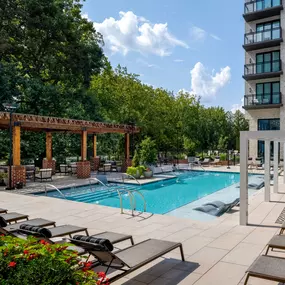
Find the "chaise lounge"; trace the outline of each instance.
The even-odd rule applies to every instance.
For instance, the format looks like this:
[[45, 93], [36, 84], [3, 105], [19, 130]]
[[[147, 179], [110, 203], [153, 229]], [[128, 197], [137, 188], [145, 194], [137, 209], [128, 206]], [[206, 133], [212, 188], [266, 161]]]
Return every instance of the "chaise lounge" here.
[[72, 243], [83, 248], [91, 255], [96, 259], [93, 263], [92, 267], [102, 266], [107, 268], [105, 272], [107, 275], [109, 268], [114, 269], [122, 272], [109, 279], [109, 282], [113, 282], [130, 273], [149, 263], [175, 249], [179, 248], [180, 250], [182, 261], [185, 261], [184, 256], [182, 245], [181, 243], [172, 242], [161, 240], [149, 239], [127, 248], [113, 253], [113, 247], [112, 243], [108, 240], [101, 240], [92, 239], [94, 240], [85, 241], [86, 237], [82, 236], [74, 236], [74, 238], [70, 240]]

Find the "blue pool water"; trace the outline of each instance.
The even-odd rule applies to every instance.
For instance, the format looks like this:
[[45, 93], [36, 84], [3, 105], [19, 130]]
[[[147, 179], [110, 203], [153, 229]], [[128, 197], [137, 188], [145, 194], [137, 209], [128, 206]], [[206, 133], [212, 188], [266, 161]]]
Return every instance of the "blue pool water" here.
[[[146, 210], [151, 213], [158, 214], [165, 214], [182, 206], [206, 196], [234, 184], [239, 182], [240, 175], [236, 173], [208, 172], [198, 172], [193, 171], [189, 172], [186, 172], [175, 178], [141, 186], [114, 184], [110, 187], [105, 187], [94, 184], [90, 190], [90, 185], [74, 188], [67, 189], [62, 191], [68, 200], [78, 201], [88, 203], [120, 208], [120, 200], [118, 195], [116, 189], [122, 189], [122, 187], [139, 190], [144, 196], [146, 201], [147, 206]], [[125, 209], [131, 209], [129, 197], [127, 191], [122, 195], [123, 199], [123, 205]], [[143, 211], [143, 202], [141, 198], [138, 194], [134, 193], [136, 200], [136, 209], [139, 211]], [[48, 196], [58, 198], [63, 198], [57, 191], [52, 191], [48, 192]], [[39, 193], [35, 195], [45, 195], [45, 193]]]

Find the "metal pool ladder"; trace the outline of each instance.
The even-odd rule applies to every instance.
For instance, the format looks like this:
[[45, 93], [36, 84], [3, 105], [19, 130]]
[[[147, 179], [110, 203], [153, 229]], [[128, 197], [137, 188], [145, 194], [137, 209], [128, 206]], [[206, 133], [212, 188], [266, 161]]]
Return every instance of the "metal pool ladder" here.
[[64, 199], [67, 199], [65, 195], [55, 186], [51, 184], [46, 184], [45, 187], [45, 194], [47, 197], [47, 192], [48, 192], [47, 190], [47, 186], [52, 188], [58, 192]]
[[131, 189], [133, 190], [121, 189], [116, 189], [115, 192], [116, 190], [120, 199], [120, 202], [121, 214], [124, 214], [123, 203], [122, 198], [122, 194], [124, 194], [124, 192], [127, 192], [130, 200], [130, 203], [132, 212], [132, 216], [134, 216], [134, 212], [136, 209], [136, 200], [134, 194], [133, 196], [133, 192], [139, 194], [141, 197], [144, 203], [144, 211], [142, 212], [146, 212], [146, 202], [145, 198], [143, 194], [137, 190]]

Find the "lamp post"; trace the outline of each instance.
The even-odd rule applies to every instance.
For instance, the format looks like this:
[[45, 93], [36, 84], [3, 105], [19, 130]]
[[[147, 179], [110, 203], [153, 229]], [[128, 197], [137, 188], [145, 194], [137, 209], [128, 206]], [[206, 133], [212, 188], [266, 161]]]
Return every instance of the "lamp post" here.
[[15, 111], [17, 107], [17, 105], [8, 103], [4, 103], [2, 104], [5, 110], [5, 111], [9, 112], [10, 116], [9, 131], [10, 135], [9, 152], [9, 184], [7, 188], [6, 186], [6, 190], [10, 190], [14, 189], [12, 186], [12, 173], [11, 169], [12, 165], [12, 145], [13, 141], [12, 134], [12, 128], [13, 114]]

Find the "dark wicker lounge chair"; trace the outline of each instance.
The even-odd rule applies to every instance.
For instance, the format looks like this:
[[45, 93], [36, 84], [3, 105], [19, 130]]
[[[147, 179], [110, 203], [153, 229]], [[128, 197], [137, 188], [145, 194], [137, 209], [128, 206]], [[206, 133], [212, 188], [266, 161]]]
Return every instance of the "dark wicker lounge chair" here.
[[27, 215], [14, 212], [9, 212], [11, 213], [1, 214], [0, 215], [2, 217], [6, 220], [6, 222], [10, 223], [12, 222], [16, 222], [20, 220], [26, 220], [30, 219], [28, 218], [29, 216]]
[[0, 208], [0, 214], [6, 214], [8, 211], [9, 210]]
[[285, 282], [285, 259], [283, 258], [278, 257], [266, 256], [262, 255], [253, 263], [247, 271], [247, 276], [245, 281], [245, 285], [247, 284], [250, 277], [254, 277], [267, 280], [279, 282]]
[[82, 240], [82, 236], [75, 236], [71, 241], [72, 243], [83, 248], [91, 255], [96, 259], [93, 263], [93, 267], [101, 266], [106, 267], [106, 273], [107, 275], [109, 268], [121, 271], [122, 273], [110, 278], [109, 282], [113, 282], [145, 265], [162, 256], [175, 249], [180, 248], [181, 255], [182, 261], [185, 261], [183, 251], [182, 244], [180, 243], [165, 241], [163, 240], [149, 239], [135, 245], [129, 247], [125, 249], [112, 253], [113, 247], [109, 240], [105, 240], [91, 241], [87, 242]]

